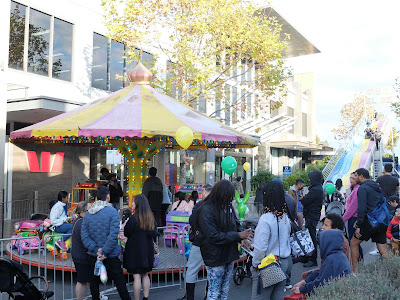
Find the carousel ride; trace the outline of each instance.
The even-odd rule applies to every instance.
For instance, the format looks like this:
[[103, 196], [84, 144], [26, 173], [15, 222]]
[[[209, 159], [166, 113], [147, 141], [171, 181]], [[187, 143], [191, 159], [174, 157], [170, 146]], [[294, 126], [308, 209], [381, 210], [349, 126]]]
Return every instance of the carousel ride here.
[[[117, 150], [123, 155], [127, 169], [126, 176], [127, 181], [125, 194], [130, 207], [135, 195], [141, 193], [144, 182], [148, 175], [147, 170], [149, 160], [165, 149], [249, 148], [255, 147], [258, 143], [256, 139], [233, 129], [180, 102], [160, 93], [149, 84], [153, 74], [139, 62], [133, 70], [129, 72], [130, 86], [111, 94], [104, 98], [91, 102], [76, 109], [11, 133], [10, 141], [17, 145], [28, 143], [39, 144], [54, 147], [65, 145], [81, 147], [100, 147]], [[57, 249], [57, 241], [51, 240], [47, 247], [43, 237], [47, 231], [45, 225], [41, 224], [28, 231], [29, 237], [37, 236], [40, 241], [35, 249], [29, 244], [29, 253], [38, 252], [38, 266], [49, 266], [56, 269], [69, 269], [74, 270], [70, 257], [64, 254], [69, 249]], [[168, 256], [181, 255], [179, 250], [172, 247], [164, 253], [160, 250], [160, 261], [158, 268], [168, 270], [176, 263]], [[21, 247], [10, 244], [7, 250], [9, 255], [15, 259], [24, 263]], [[22, 241], [24, 231], [20, 225], [18, 239]], [[54, 238], [56, 234], [52, 231], [48, 238]], [[55, 250], [62, 255], [56, 259]], [[53, 264], [46, 263], [49, 259]]]

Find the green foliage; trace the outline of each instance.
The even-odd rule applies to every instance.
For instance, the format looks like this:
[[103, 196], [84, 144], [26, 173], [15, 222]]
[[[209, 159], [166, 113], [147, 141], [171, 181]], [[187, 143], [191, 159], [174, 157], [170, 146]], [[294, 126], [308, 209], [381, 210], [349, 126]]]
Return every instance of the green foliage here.
[[310, 185], [310, 181], [308, 177], [308, 173], [305, 171], [300, 171], [288, 176], [283, 182], [285, 190], [288, 190], [290, 187], [291, 186], [295, 184], [296, 180], [300, 178], [304, 180], [305, 182], [305, 186], [309, 186]]
[[360, 266], [357, 273], [357, 277], [349, 276], [344, 278], [340, 278], [334, 281], [329, 284], [315, 290], [315, 294], [307, 298], [310, 300], [324, 299], [341, 300], [386, 299], [390, 300], [399, 299], [398, 295], [400, 286], [400, 258], [392, 256], [387, 259], [388, 260], [380, 261]]
[[279, 177], [274, 175], [269, 170], [261, 169], [260, 168], [257, 172], [257, 174], [251, 178], [250, 183], [252, 187], [252, 190], [255, 191], [262, 182], [268, 183], [269, 182], [273, 179]]

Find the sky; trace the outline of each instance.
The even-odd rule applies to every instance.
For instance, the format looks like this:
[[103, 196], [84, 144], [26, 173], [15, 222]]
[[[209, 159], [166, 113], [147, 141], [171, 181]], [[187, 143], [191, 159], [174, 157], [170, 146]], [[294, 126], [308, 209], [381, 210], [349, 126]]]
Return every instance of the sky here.
[[392, 0], [371, 1], [347, 0], [328, 1], [324, 0], [273, 0], [271, 4], [286, 20], [321, 51], [321, 53], [297, 58], [289, 61], [294, 69], [294, 73], [315, 72], [316, 134], [323, 140], [328, 140], [331, 146], [337, 147], [339, 143], [334, 140], [331, 129], [340, 123], [340, 110], [344, 104], [350, 102], [356, 93], [372, 88], [392, 87], [396, 78], [400, 76], [400, 1]]

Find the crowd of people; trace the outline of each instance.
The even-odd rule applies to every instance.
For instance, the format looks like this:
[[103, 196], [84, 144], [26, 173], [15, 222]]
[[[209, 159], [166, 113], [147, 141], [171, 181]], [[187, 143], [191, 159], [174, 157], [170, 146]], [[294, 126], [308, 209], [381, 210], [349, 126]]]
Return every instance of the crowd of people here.
[[[142, 194], [135, 196], [131, 208], [122, 209], [120, 221], [117, 202], [112, 200], [113, 194], [119, 197], [119, 185], [114, 174], [103, 174], [109, 181], [108, 186], [98, 187], [96, 201], [92, 204], [81, 202], [75, 207], [75, 219], [67, 215], [68, 192], [61, 191], [50, 212], [50, 218], [55, 230], [66, 234], [59, 244], [72, 235], [71, 255], [77, 271], [76, 299], [83, 299], [88, 286], [93, 299], [100, 299], [99, 285], [100, 279], [94, 273], [97, 261], [102, 260], [109, 276], [113, 279], [121, 299], [131, 299], [127, 289], [123, 268], [133, 276], [134, 300], [139, 299], [143, 288], [143, 299], [149, 298], [150, 284], [149, 274], [153, 267], [155, 246], [154, 242], [159, 234], [157, 227], [165, 225], [165, 217], [168, 209], [189, 212], [191, 229], [189, 238], [192, 243], [186, 271], [186, 292], [182, 299], [193, 299], [198, 273], [202, 265], [206, 265], [208, 282], [205, 299], [227, 299], [234, 262], [239, 258], [238, 243], [253, 250], [252, 271], [252, 299], [283, 299], [285, 289], [291, 288], [293, 293], [312, 293], [314, 289], [339, 276], [345, 276], [355, 272], [358, 264], [363, 258], [362, 242], [372, 239], [382, 257], [388, 258], [388, 239], [394, 256], [399, 254], [400, 239], [399, 180], [391, 175], [392, 165], [385, 164], [385, 173], [374, 182], [370, 177], [368, 170], [360, 168], [350, 175], [350, 192], [348, 196], [340, 178], [335, 183], [335, 191], [329, 195], [324, 191], [322, 173], [317, 170], [308, 174], [310, 185], [307, 193], [303, 194], [304, 180], [299, 177], [286, 193], [279, 177], [263, 184], [261, 193], [263, 210], [255, 230], [243, 228], [232, 205], [235, 192], [243, 194], [242, 180], [239, 176], [234, 183], [222, 179], [214, 185], [207, 184], [202, 187], [200, 200], [198, 191], [188, 194], [178, 192], [172, 205], [172, 194], [156, 175], [158, 170], [150, 168], [150, 177], [145, 181]], [[316, 268], [304, 274], [293, 287], [290, 282], [293, 262], [291, 255], [290, 236], [293, 231], [293, 224], [308, 229], [315, 250], [304, 263], [304, 267]], [[266, 288], [262, 287], [259, 266], [264, 257], [271, 253], [276, 257], [283, 272], [287, 275], [287, 279]], [[383, 200], [387, 198], [387, 207], [392, 219], [389, 226], [381, 226], [373, 229], [367, 217]], [[330, 208], [332, 203], [342, 204], [346, 209], [336, 211]], [[317, 243], [317, 228], [322, 221], [322, 230]], [[317, 255], [318, 246], [321, 262], [318, 266]], [[321, 212], [325, 206], [325, 216], [321, 221]], [[347, 237], [344, 230], [347, 221]]]

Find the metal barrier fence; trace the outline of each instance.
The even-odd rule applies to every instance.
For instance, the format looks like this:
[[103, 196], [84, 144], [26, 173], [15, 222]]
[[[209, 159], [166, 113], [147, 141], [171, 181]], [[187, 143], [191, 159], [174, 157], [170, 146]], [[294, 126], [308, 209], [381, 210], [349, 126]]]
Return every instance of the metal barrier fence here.
[[[37, 236], [16, 237], [0, 239], [0, 257], [5, 257], [21, 263], [25, 272], [29, 277], [34, 276], [45, 276], [49, 281], [49, 290], [54, 292], [53, 299], [74, 299], [75, 295], [76, 275], [75, 269], [70, 254], [66, 254], [66, 258], [61, 255], [53, 256], [48, 249], [57, 249], [56, 240], [62, 235], [55, 235], [47, 234], [44, 242]], [[155, 289], [174, 286], [184, 287], [184, 275], [186, 271], [186, 261], [184, 245], [184, 238], [187, 232], [175, 227], [163, 227], [158, 229], [161, 234], [156, 240], [156, 244], [159, 250], [159, 263], [152, 271], [150, 276], [151, 282], [151, 289]], [[110, 280], [107, 284], [100, 286], [101, 293], [107, 295], [112, 295], [117, 294], [116, 288]], [[132, 276], [124, 271], [129, 293], [133, 292]], [[44, 287], [43, 283], [36, 280], [34, 282], [39, 289]], [[8, 299], [8, 295], [0, 292], [0, 300]], [[86, 295], [90, 295], [89, 290]]]

